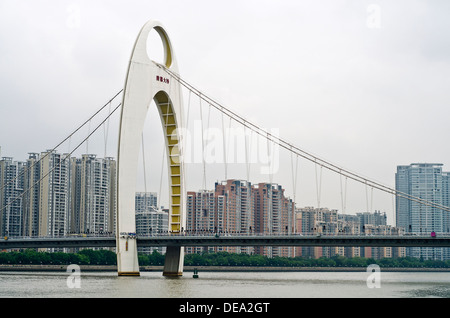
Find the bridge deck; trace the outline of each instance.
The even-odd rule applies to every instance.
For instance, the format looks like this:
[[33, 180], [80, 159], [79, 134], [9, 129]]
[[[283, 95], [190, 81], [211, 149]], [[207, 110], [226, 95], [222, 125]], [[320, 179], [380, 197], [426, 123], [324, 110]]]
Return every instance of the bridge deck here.
[[[162, 246], [356, 246], [361, 247], [365, 246], [378, 247], [450, 247], [450, 236], [435, 237], [425, 236], [319, 236], [285, 235], [274, 236], [264, 235], [213, 236], [215, 235], [162, 235], [164, 236], [137, 237], [137, 245], [141, 247]], [[116, 246], [116, 237], [64, 237], [62, 238], [13, 238], [6, 240], [0, 240], [0, 249], [27, 248], [51, 248], [112, 247]]]

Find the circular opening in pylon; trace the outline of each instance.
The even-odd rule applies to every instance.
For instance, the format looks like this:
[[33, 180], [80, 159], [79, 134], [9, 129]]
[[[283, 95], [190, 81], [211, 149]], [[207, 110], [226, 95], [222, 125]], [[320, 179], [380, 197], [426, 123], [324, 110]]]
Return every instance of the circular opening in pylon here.
[[148, 57], [155, 62], [167, 66], [165, 67], [170, 67], [172, 60], [171, 52], [170, 43], [167, 36], [165, 32], [162, 28], [156, 27], [150, 31], [148, 36], [146, 45], [147, 53]]

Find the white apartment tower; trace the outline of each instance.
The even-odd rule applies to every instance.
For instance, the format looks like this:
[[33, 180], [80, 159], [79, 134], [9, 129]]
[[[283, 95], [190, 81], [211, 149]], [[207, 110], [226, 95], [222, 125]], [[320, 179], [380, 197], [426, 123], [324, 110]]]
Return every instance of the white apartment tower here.
[[69, 187], [70, 161], [65, 154], [60, 154], [54, 151], [41, 152], [40, 168], [39, 199], [39, 215], [38, 236], [43, 236], [56, 237], [63, 236], [68, 232], [69, 218]]
[[[440, 205], [449, 206], [449, 180], [448, 173], [442, 171], [442, 164], [438, 163], [412, 163], [411, 165], [397, 166], [397, 172], [395, 176], [396, 184], [396, 190], [425, 200]], [[396, 197], [396, 213], [397, 227], [403, 227], [406, 232], [429, 236], [432, 231], [440, 234], [449, 232], [449, 225], [450, 213], [436, 207], [425, 205], [415, 201], [404, 198]], [[447, 248], [407, 248], [408, 256], [418, 257], [422, 257], [426, 259], [433, 259], [444, 260], [450, 258], [449, 251]]]
[[29, 157], [26, 162], [26, 166], [24, 170], [24, 184], [23, 207], [24, 214], [23, 221], [23, 236], [38, 236], [39, 230], [39, 209], [40, 205], [39, 201], [40, 197], [40, 188], [39, 184], [40, 176], [40, 170], [39, 153], [29, 153]]
[[71, 194], [70, 211], [71, 217], [70, 232], [87, 234], [91, 233], [98, 234], [112, 233], [114, 229], [115, 201], [115, 161], [111, 158], [96, 158], [96, 156], [91, 154], [84, 154], [81, 159], [75, 158], [71, 158]]
[[[166, 210], [158, 209], [157, 194], [153, 192], [137, 192], [135, 199], [136, 225], [136, 234], [142, 237], [155, 235], [167, 232], [169, 228], [168, 223], [169, 218]], [[165, 253], [166, 249], [165, 247], [138, 247], [138, 252], [143, 253], [152, 253], [155, 249], [160, 253]]]
[[0, 161], [0, 228], [1, 236], [19, 236], [23, 235], [22, 227], [23, 217], [23, 206], [22, 201], [23, 187], [23, 175], [24, 163], [15, 161], [9, 157], [3, 157]]

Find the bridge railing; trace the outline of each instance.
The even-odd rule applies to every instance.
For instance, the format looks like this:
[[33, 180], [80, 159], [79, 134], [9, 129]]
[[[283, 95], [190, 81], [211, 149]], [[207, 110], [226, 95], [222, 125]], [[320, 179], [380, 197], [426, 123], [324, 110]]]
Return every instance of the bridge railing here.
[[139, 237], [178, 236], [191, 236], [200, 237], [204, 236], [209, 237], [215, 236], [218, 237], [254, 237], [263, 236], [284, 237], [288, 236], [297, 237], [450, 237], [450, 233], [435, 233], [434, 235], [430, 233], [414, 233], [392, 234], [368, 233], [357, 234], [341, 232], [339, 233], [317, 233], [313, 232], [299, 233], [289, 233], [283, 232], [279, 233], [261, 232], [223, 232], [201, 231], [193, 231], [191, 232], [185, 232], [177, 233], [167, 232], [151, 233], [147, 235], [137, 235], [138, 239]]
[[[287, 233], [251, 232], [244, 232], [240, 233], [236, 232], [221, 232], [199, 231], [184, 232], [178, 233], [165, 231], [163, 232], [155, 232], [145, 235], [136, 235], [136, 238], [163, 237], [178, 237], [182, 236], [187, 237], [306, 237], [304, 238], [313, 237], [358, 237], [362, 238], [375, 237], [387, 237], [391, 238], [398, 237], [408, 237], [427, 238], [431, 237], [450, 238], [450, 233], [436, 233], [433, 235], [430, 233], [415, 233], [393, 234], [370, 234], [364, 233], [360, 234], [346, 233]], [[88, 234], [70, 234], [63, 236], [40, 236], [36, 237], [24, 236], [6, 236], [1, 239], [5, 240], [22, 240], [45, 239], [58, 239], [83, 238], [115, 238], [117, 235], [110, 233], [92, 233]]]

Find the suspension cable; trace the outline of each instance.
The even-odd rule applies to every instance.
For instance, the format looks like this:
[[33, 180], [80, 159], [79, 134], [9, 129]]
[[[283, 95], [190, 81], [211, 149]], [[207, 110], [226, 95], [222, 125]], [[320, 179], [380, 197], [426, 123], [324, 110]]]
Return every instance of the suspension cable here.
[[350, 179], [360, 183], [369, 185], [375, 189], [424, 205], [436, 208], [450, 213], [450, 207], [428, 201], [419, 197], [416, 197], [389, 187], [380, 183], [359, 175], [346, 169], [340, 167], [326, 160], [322, 159], [311, 153], [297, 147], [293, 144], [272, 134], [247, 120], [233, 111], [225, 107], [221, 104], [208, 96], [182, 78], [176, 73], [162, 65], [157, 63], [154, 63], [160, 68], [172, 76], [183, 86], [197, 95], [212, 106], [227, 115], [234, 120], [244, 126], [248, 127], [261, 136], [268, 139], [289, 151], [293, 152], [299, 156], [312, 162], [319, 164], [323, 167], [331, 171], [342, 175]]

